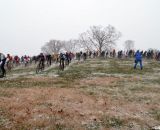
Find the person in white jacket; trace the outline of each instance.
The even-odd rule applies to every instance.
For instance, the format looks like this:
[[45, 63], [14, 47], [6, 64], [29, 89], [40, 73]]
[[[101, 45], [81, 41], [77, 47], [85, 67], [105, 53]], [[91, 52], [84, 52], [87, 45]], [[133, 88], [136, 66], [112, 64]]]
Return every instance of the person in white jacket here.
[[2, 73], [2, 75], [0, 76], [2, 79], [5, 75], [6, 77], [6, 71], [4, 67], [5, 66], [6, 58], [4, 54], [2, 53], [0, 53], [0, 66]]

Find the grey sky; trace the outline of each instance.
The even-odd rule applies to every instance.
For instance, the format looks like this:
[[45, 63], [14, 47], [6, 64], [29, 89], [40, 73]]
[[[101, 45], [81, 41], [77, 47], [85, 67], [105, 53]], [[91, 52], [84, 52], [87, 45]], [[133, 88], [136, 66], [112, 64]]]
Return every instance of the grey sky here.
[[99, 25], [106, 26], [110, 24], [116, 27], [122, 34], [121, 40], [117, 42], [117, 47], [123, 49], [123, 45], [124, 41], [129, 39], [135, 41], [135, 48], [140, 49], [144, 49], [153, 48], [160, 49], [160, 0], [0, 0], [0, 51], [5, 53], [18, 54], [20, 55], [25, 54], [31, 54], [31, 55], [39, 53], [42, 45], [51, 39], [65, 40], [69, 40], [71, 38], [77, 38], [79, 34], [87, 30], [90, 26], [95, 25]]

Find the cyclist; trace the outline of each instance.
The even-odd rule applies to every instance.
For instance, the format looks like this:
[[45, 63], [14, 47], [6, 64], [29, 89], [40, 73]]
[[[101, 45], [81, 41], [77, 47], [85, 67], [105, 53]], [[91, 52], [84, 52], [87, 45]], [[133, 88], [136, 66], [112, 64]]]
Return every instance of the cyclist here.
[[4, 67], [6, 62], [6, 58], [4, 54], [2, 53], [0, 53], [0, 67], [2, 71], [2, 73], [1, 78], [2, 78], [6, 76], [6, 71]]
[[83, 60], [85, 61], [87, 58], [87, 53], [85, 51], [83, 54]]
[[16, 66], [20, 65], [20, 58], [17, 56], [14, 57], [14, 62]]
[[40, 53], [39, 57], [38, 55], [39, 62], [39, 66], [42, 66], [43, 70], [45, 66], [44, 62], [45, 64], [45, 57], [43, 53]]
[[69, 52], [69, 60], [70, 64], [72, 60], [72, 54], [73, 53]]
[[26, 54], [24, 57], [24, 62], [25, 68], [28, 64], [29, 62], [29, 58]]
[[64, 69], [64, 62], [66, 59], [66, 58], [65, 54], [61, 53], [60, 53], [59, 57], [60, 61], [60, 67], [63, 71]]
[[69, 53], [67, 52], [66, 51], [65, 58], [66, 56], [65, 62], [66, 60], [66, 65], [69, 65], [70, 61]]
[[10, 57], [10, 54], [7, 54], [6, 63], [7, 69], [10, 71], [12, 68], [12, 63], [13, 59], [11, 55]]
[[47, 55], [46, 56], [47, 65], [50, 66], [51, 66], [52, 62], [52, 56], [53, 55], [49, 54]]

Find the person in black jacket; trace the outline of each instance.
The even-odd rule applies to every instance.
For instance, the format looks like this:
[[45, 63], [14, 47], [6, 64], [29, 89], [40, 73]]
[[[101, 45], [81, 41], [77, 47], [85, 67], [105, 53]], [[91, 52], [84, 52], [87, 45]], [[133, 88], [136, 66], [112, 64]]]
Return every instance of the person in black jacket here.
[[4, 67], [6, 62], [6, 58], [4, 54], [2, 53], [0, 53], [0, 66], [2, 73], [2, 75], [0, 76], [2, 79], [5, 75], [6, 77], [6, 71]]

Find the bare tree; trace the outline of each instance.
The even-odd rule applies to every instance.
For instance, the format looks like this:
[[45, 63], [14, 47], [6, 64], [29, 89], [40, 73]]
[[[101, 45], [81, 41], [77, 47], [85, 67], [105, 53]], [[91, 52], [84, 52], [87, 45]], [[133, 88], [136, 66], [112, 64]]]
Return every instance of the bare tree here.
[[134, 48], [134, 41], [132, 40], [126, 40], [124, 44], [126, 50], [133, 50]]
[[104, 50], [106, 50], [111, 47], [115, 45], [117, 40], [121, 37], [121, 33], [116, 30], [114, 26], [109, 25], [105, 27], [99, 26], [94, 26], [90, 27], [90, 31], [89, 29], [88, 31], [81, 34], [80, 35], [80, 40], [82, 45], [88, 49], [97, 49], [100, 53]]
[[74, 52], [78, 51], [80, 47], [79, 44], [79, 40], [73, 39], [72, 39], [68, 41], [64, 41], [64, 49], [68, 52]]
[[89, 39], [88, 33], [84, 32], [85, 33], [81, 33], [79, 37], [79, 41], [80, 45], [78, 45], [82, 48], [83, 48], [88, 51], [93, 51], [94, 49], [94, 47], [91, 43]]
[[46, 53], [47, 54], [59, 53], [60, 50], [64, 47], [64, 43], [62, 41], [58, 40], [51, 40], [48, 42], [41, 48], [42, 52]]

